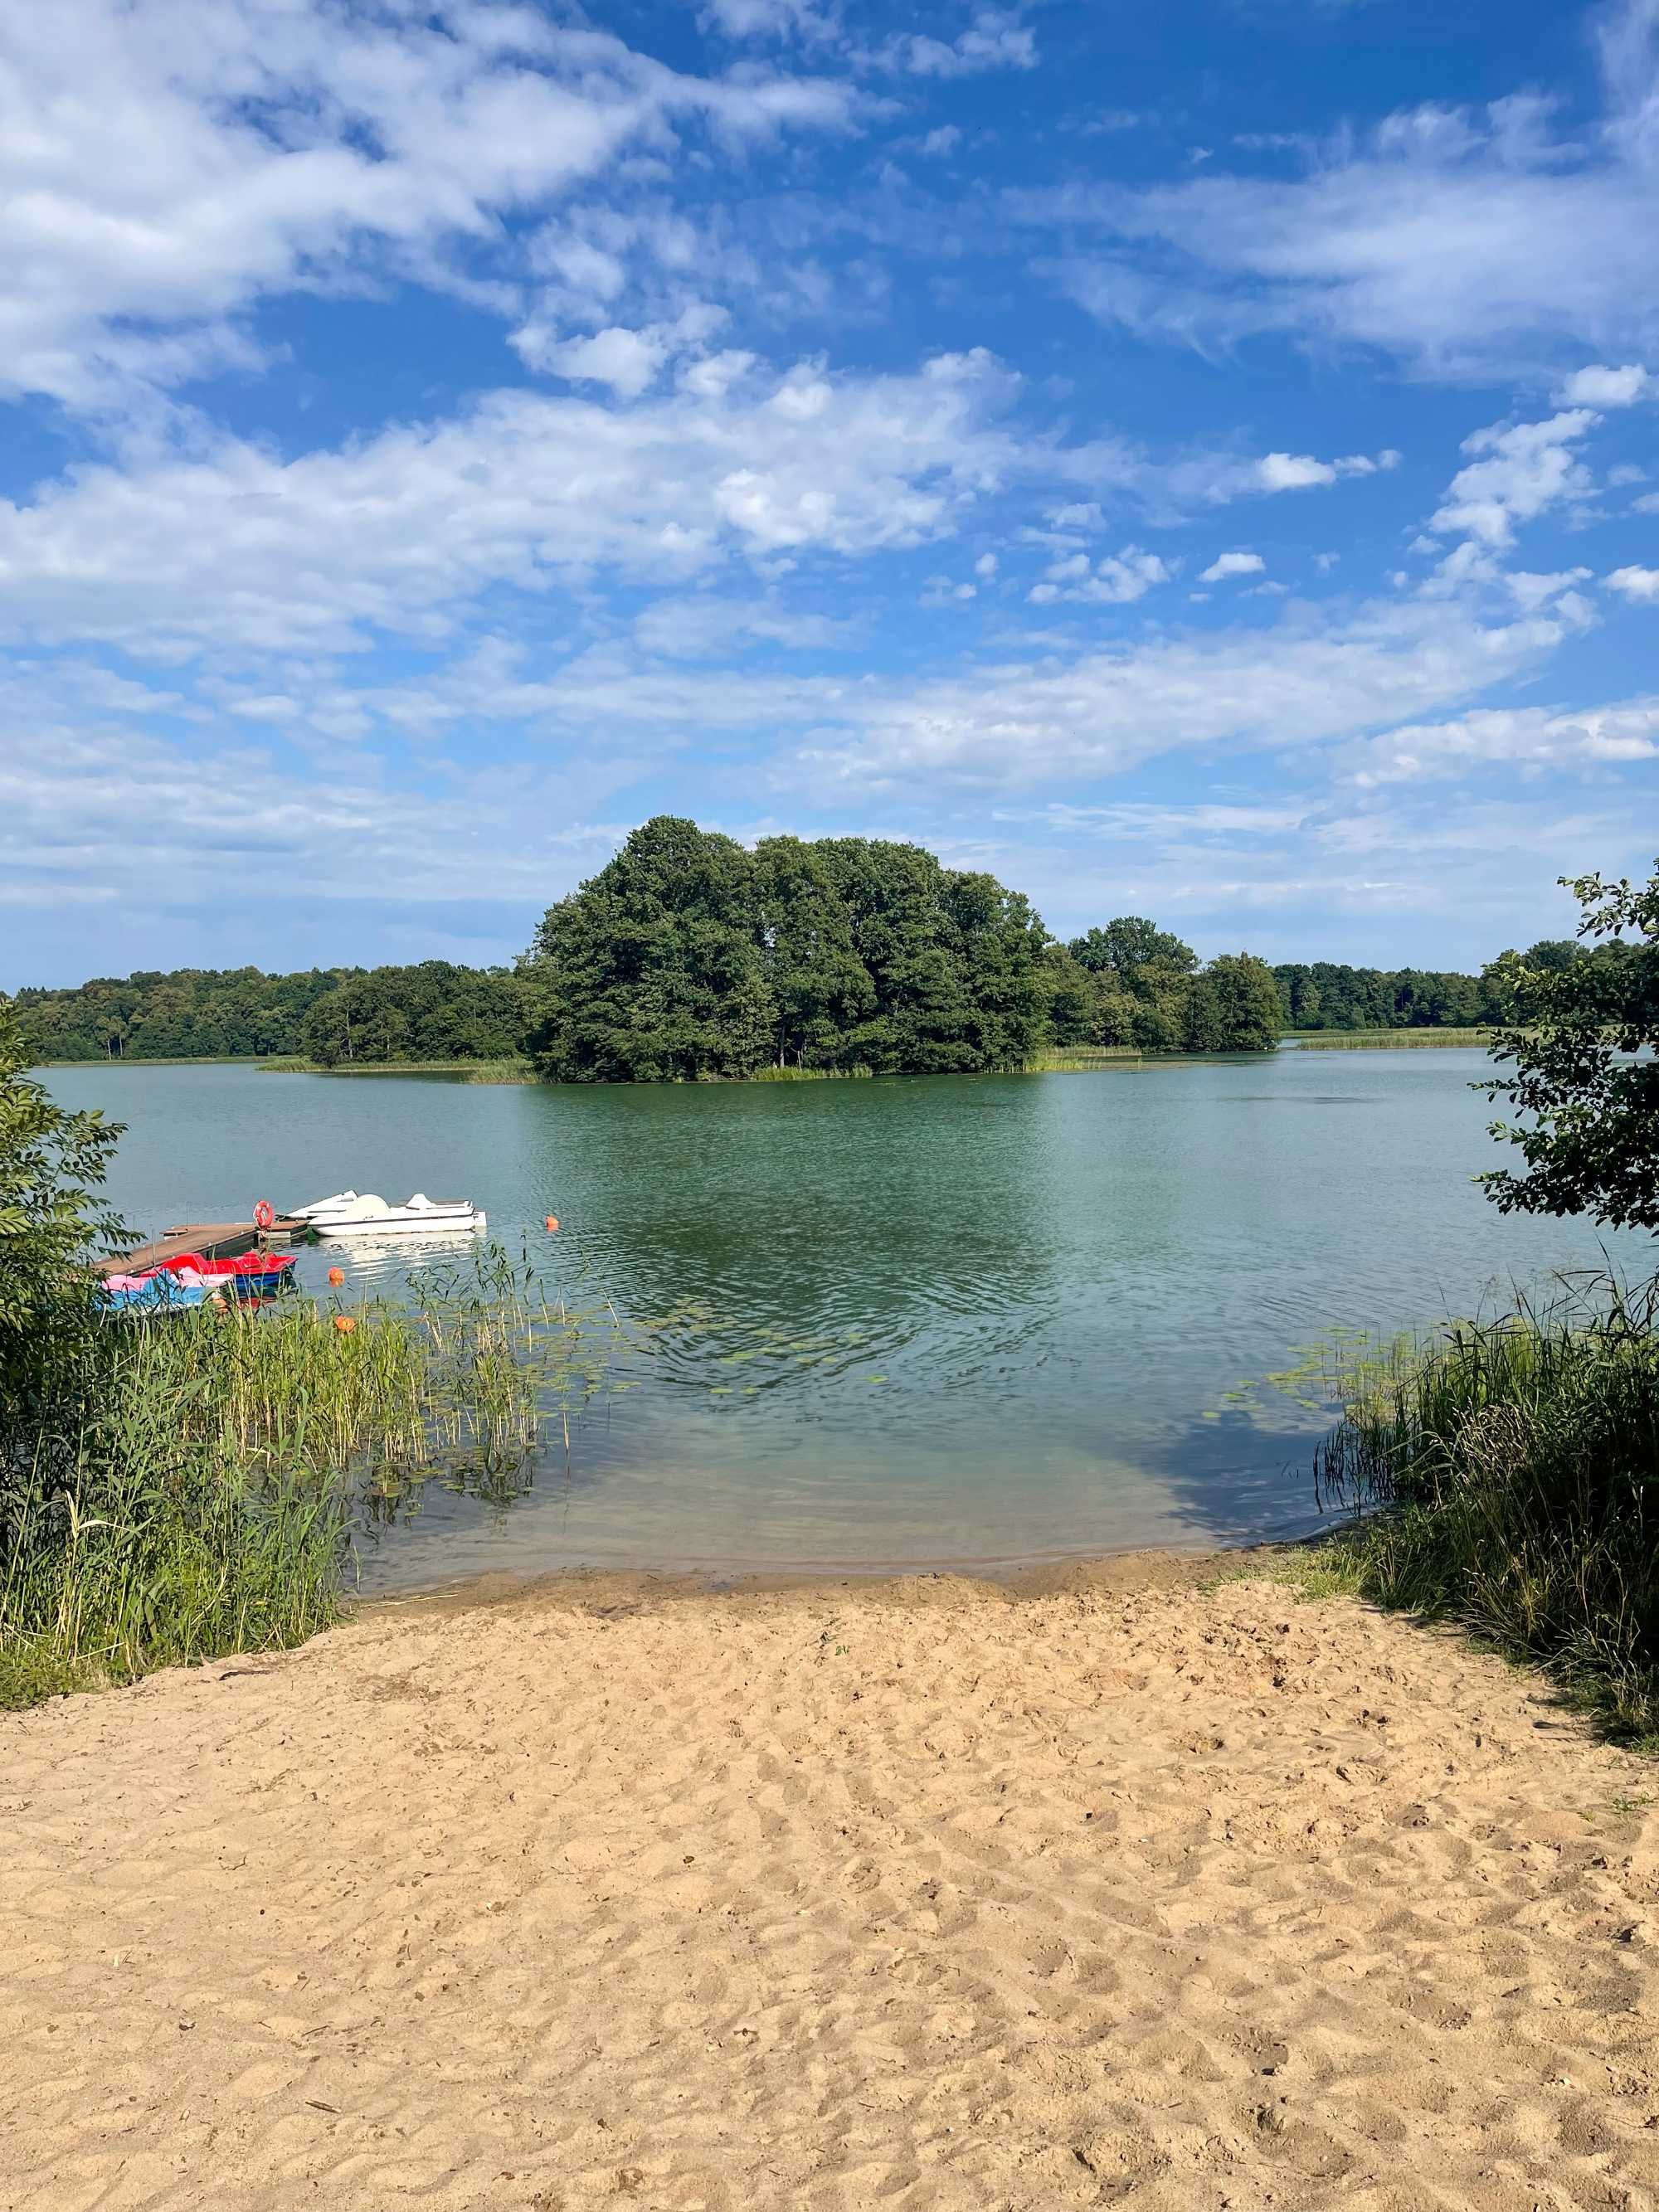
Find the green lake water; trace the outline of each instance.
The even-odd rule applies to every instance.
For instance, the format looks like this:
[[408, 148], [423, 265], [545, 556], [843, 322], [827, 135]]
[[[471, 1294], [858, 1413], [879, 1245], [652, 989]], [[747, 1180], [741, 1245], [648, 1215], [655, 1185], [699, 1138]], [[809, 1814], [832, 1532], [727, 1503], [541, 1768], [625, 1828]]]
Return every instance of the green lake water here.
[[[375, 1536], [362, 1560], [367, 1589], [429, 1587], [483, 1571], [597, 1565], [731, 1571], [1004, 1565], [1153, 1544], [1207, 1545], [1298, 1533], [1316, 1524], [1309, 1465], [1326, 1419], [1261, 1382], [1333, 1325], [1391, 1331], [1469, 1311], [1552, 1271], [1601, 1263], [1590, 1225], [1498, 1215], [1471, 1180], [1495, 1160], [1478, 1050], [1305, 1054], [1063, 1075], [684, 1087], [484, 1087], [431, 1079], [284, 1077], [232, 1066], [55, 1068], [46, 1078], [55, 1097], [126, 1121], [110, 1195], [148, 1233], [181, 1219], [246, 1218], [259, 1196], [286, 1207], [339, 1189], [468, 1197], [488, 1209], [490, 1233], [582, 1304], [601, 1285], [624, 1316], [645, 1321], [694, 1309], [629, 1367], [640, 1387], [600, 1402], [507, 1506], [429, 1486], [417, 1516]], [[331, 1262], [348, 1268], [349, 1293], [398, 1291], [407, 1272], [445, 1257], [387, 1243], [307, 1249], [300, 1278], [319, 1290]], [[1606, 1240], [1632, 1275], [1652, 1269], [1651, 1238]]]

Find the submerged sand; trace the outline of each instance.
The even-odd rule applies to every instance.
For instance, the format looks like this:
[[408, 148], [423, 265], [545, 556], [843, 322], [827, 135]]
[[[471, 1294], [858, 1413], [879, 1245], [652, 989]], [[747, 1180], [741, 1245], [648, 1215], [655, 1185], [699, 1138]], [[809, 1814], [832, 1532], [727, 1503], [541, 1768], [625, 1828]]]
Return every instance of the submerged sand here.
[[1538, 1682], [1443, 1635], [1255, 1578], [1205, 1586], [1189, 1565], [1142, 1560], [1030, 1597], [952, 1579], [715, 1595], [594, 1581], [489, 1603], [376, 1612], [294, 1654], [228, 1662], [0, 1720], [0, 2208], [469, 2208], [1076, 2207], [1600, 2208], [1659, 2206], [1659, 1790], [1653, 1766], [1595, 1743]]

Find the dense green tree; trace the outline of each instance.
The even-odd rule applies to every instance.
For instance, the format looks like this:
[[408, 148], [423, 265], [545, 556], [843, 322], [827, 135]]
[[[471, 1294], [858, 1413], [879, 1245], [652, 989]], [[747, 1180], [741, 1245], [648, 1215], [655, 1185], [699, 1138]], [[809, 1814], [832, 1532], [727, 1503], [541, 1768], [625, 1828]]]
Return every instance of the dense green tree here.
[[368, 1062], [467, 1060], [507, 1057], [521, 1051], [526, 1019], [523, 986], [518, 976], [498, 970], [476, 970], [430, 961], [413, 967], [386, 967], [349, 978], [313, 1004], [303, 1028], [303, 1049], [324, 1066]]
[[1067, 948], [1053, 940], [1044, 946], [1035, 972], [1044, 1033], [1049, 1043], [1060, 1047], [1099, 1043], [1100, 1001], [1095, 978], [1078, 963]]
[[1261, 960], [1245, 952], [1214, 957], [1191, 981], [1183, 1041], [1188, 1049], [1237, 1052], [1264, 1052], [1274, 1049], [1283, 1027], [1283, 1012], [1273, 971]]
[[751, 853], [687, 821], [659, 817], [635, 832], [611, 864], [546, 915], [523, 969], [535, 1003], [534, 1052], [544, 1071], [562, 1079], [694, 1079], [750, 1074], [766, 1066], [920, 1073], [1024, 1066], [1044, 1038], [1046, 932], [1027, 901], [987, 875], [949, 871], [921, 848], [886, 841], [766, 839]]
[[1560, 973], [1587, 957], [1586, 948], [1575, 939], [1540, 939], [1529, 947], [1522, 957], [1526, 966], [1530, 969], [1548, 974]]
[[1533, 966], [1529, 956], [1510, 971], [1516, 1001], [1528, 1026], [1501, 1033], [1493, 1052], [1512, 1067], [1485, 1087], [1526, 1120], [1493, 1127], [1521, 1152], [1526, 1171], [1496, 1170], [1482, 1178], [1499, 1208], [1553, 1214], [1589, 1213], [1605, 1224], [1659, 1228], [1659, 866], [1644, 887], [1587, 876], [1571, 882], [1584, 913], [1580, 933], [1600, 941], [1589, 956]]
[[754, 863], [760, 932], [776, 1020], [774, 1060], [776, 1066], [830, 1070], [842, 1064], [847, 1036], [876, 1012], [876, 988], [854, 946], [851, 917], [818, 848], [791, 836], [763, 840], [756, 848]]
[[565, 1080], [662, 1080], [750, 1074], [772, 1056], [777, 1012], [767, 986], [755, 862], [741, 845], [682, 818], [659, 816], [636, 830], [599, 876], [547, 911], [525, 963], [533, 1009], [531, 1046], [544, 1073]]
[[1146, 917], [1123, 916], [1072, 940], [1068, 949], [1079, 963], [1095, 972], [1110, 970], [1131, 981], [1136, 974], [1151, 969], [1191, 975], [1198, 966], [1197, 955], [1175, 934], [1163, 931]]

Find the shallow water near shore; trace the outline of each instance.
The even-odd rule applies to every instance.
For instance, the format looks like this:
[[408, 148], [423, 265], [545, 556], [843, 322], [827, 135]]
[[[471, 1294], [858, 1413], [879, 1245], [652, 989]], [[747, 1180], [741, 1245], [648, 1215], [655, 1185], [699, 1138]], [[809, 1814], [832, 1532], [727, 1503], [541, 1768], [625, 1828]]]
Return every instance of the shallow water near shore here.
[[[110, 1181], [112, 1202], [145, 1235], [181, 1220], [246, 1218], [258, 1197], [286, 1207], [340, 1188], [471, 1198], [488, 1210], [490, 1234], [579, 1308], [605, 1299], [650, 1333], [574, 1430], [504, 1504], [428, 1486], [418, 1510], [364, 1540], [365, 1590], [427, 1589], [484, 1572], [539, 1573], [571, 1565], [724, 1572], [994, 1566], [1158, 1545], [1202, 1547], [1303, 1533], [1316, 1523], [1308, 1467], [1328, 1414], [1265, 1382], [1332, 1327], [1393, 1332], [1503, 1301], [1513, 1282], [1605, 1263], [1591, 1225], [1498, 1215], [1472, 1179], [1498, 1159], [1486, 1102], [1467, 1087], [1488, 1065], [1482, 1052], [1445, 1049], [1161, 1065], [1088, 1074], [690, 1087], [483, 1087], [439, 1079], [359, 1077], [349, 1084], [227, 1066], [53, 1068], [43, 1079], [65, 1104], [100, 1107], [128, 1125]], [[346, 1297], [399, 1294], [411, 1273], [453, 1265], [457, 1247], [386, 1240], [304, 1249], [300, 1281], [321, 1292], [331, 1264], [346, 1269]], [[1651, 1238], [1604, 1240], [1632, 1276], [1652, 1270]]]

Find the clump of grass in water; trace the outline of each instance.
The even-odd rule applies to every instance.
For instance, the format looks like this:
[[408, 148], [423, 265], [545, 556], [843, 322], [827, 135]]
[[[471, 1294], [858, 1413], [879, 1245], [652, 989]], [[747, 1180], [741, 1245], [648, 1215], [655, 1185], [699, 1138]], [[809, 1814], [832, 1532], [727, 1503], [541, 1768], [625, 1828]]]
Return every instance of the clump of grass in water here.
[[817, 1067], [768, 1066], [756, 1070], [744, 1079], [759, 1083], [790, 1083], [794, 1082], [872, 1079], [874, 1072], [867, 1066], [859, 1064], [848, 1067]]
[[1505, 1652], [1537, 1660], [1621, 1736], [1659, 1741], [1659, 1281], [1634, 1294], [1607, 1277], [1595, 1277], [1541, 1312], [1527, 1301], [1492, 1322], [1453, 1323], [1425, 1344], [1400, 1345], [1350, 1371], [1346, 1417], [1316, 1456], [1320, 1498], [1357, 1516], [1340, 1541], [1364, 1592], [1381, 1603], [1462, 1623]]
[[590, 1314], [548, 1302], [531, 1271], [492, 1248], [468, 1270], [429, 1277], [410, 1307], [293, 1301], [93, 1327], [72, 1388], [24, 1434], [0, 1437], [0, 1705], [28, 1703], [55, 1690], [131, 1679], [159, 1665], [296, 1643], [337, 1617], [356, 1523], [410, 1510], [432, 1478], [500, 1487], [521, 1472], [551, 1433], [568, 1453], [570, 1422], [609, 1381], [615, 1357], [633, 1338], [610, 1304]]
[[1296, 1032], [1297, 1048], [1305, 1051], [1338, 1051], [1425, 1048], [1467, 1048], [1487, 1046], [1497, 1031], [1481, 1027], [1431, 1029], [1423, 1028], [1352, 1032]]

